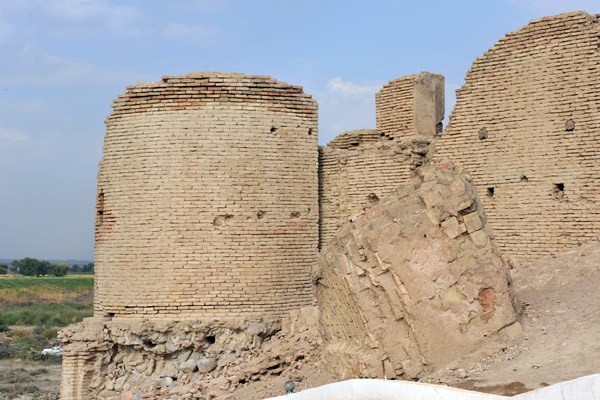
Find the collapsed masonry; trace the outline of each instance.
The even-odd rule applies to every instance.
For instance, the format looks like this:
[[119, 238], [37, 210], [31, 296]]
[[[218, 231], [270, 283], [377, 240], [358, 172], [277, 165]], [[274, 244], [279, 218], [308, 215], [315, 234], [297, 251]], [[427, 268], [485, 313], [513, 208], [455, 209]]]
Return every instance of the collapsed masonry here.
[[[115, 102], [109, 119], [99, 176], [96, 224], [96, 316], [63, 333], [64, 351], [61, 399], [140, 397], [143, 392], [166, 398], [204, 398], [209, 393], [226, 393], [268, 374], [284, 374], [296, 363], [318, 357], [317, 324], [325, 340], [326, 360], [339, 376], [370, 376], [412, 378], [438, 367], [498, 332], [518, 331], [505, 264], [498, 250], [523, 262], [599, 236], [600, 209], [596, 206], [600, 117], [599, 18], [578, 12], [538, 20], [506, 36], [474, 63], [461, 90], [447, 130], [441, 131], [444, 108], [444, 76], [425, 72], [391, 81], [376, 95], [377, 129], [346, 132], [322, 149], [317, 146], [317, 103], [299, 88], [267, 77], [220, 73], [194, 73], [130, 87]], [[464, 166], [473, 182], [457, 172], [442, 159]], [[444, 323], [444, 338], [426, 328], [433, 323]], [[299, 343], [301, 336], [308, 345], [300, 352], [284, 343]], [[263, 355], [250, 363], [243, 355]]]
[[317, 300], [320, 311], [320, 326], [325, 342], [325, 362], [338, 378], [380, 377], [414, 379], [472, 352], [475, 344], [499, 331], [520, 330], [515, 312], [508, 271], [501, 257], [472, 183], [448, 163], [442, 163], [419, 168], [413, 180], [382, 201], [353, 217], [338, 230], [334, 237], [322, 251], [318, 267], [314, 273]]

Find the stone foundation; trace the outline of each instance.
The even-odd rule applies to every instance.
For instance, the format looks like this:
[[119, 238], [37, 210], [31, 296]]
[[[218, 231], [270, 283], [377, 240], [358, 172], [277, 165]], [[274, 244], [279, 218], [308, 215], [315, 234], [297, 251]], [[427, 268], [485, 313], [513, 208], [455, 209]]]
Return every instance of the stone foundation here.
[[[62, 391], [62, 398], [93, 399], [120, 399], [124, 396], [139, 398], [144, 395], [151, 395], [155, 398], [175, 398], [180, 395], [199, 399], [231, 392], [246, 383], [260, 379], [266, 375], [278, 375], [296, 365], [297, 360], [318, 359], [317, 308], [307, 307], [291, 313], [285, 320], [258, 321], [236, 320], [225, 321], [175, 320], [154, 321], [142, 319], [114, 319], [90, 318], [63, 331], [61, 335], [64, 345]], [[298, 335], [302, 336], [303, 344], [297, 345]]]

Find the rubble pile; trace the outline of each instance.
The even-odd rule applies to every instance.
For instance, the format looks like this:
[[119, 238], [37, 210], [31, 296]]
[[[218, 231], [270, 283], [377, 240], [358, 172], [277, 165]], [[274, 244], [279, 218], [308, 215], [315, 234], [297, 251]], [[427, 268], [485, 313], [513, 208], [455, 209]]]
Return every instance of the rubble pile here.
[[[201, 399], [226, 398], [230, 394], [254, 382], [279, 376], [300, 378], [299, 366], [320, 361], [319, 347], [321, 343], [317, 330], [317, 308], [307, 307], [291, 313], [289, 318], [282, 321], [225, 323], [221, 321], [201, 322], [166, 320], [161, 322], [145, 320], [125, 321], [92, 318], [84, 324], [72, 327], [62, 332], [62, 340], [69, 344], [85, 345], [90, 356], [95, 358], [100, 374], [95, 374], [89, 386], [88, 398], [119, 399]], [[99, 331], [98, 323], [102, 325], [100, 337], [93, 337], [89, 334]], [[276, 388], [271, 394], [278, 394], [281, 388]], [[80, 347], [79, 352], [85, 351]]]
[[326, 365], [341, 379], [364, 377], [416, 379], [472, 351], [476, 345], [497, 333], [508, 335], [521, 330], [513, 303], [514, 298], [507, 266], [500, 254], [473, 185], [467, 177], [449, 163], [443, 162], [418, 168], [412, 182], [398, 189], [395, 195], [376, 204], [350, 219], [321, 252], [319, 265], [314, 274], [319, 307], [321, 332], [326, 343], [325, 355]]

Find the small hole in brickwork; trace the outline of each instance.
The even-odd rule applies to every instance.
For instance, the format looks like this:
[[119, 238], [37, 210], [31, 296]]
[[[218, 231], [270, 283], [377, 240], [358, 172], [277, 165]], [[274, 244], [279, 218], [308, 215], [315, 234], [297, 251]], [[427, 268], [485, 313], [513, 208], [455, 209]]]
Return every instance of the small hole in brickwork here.
[[308, 135], [312, 135], [313, 133], [313, 129], [311, 128], [309, 128], [308, 133]]
[[564, 183], [558, 183], [554, 185], [553, 195], [554, 194], [555, 199], [561, 200], [564, 196]]
[[221, 226], [231, 219], [233, 219], [234, 216], [230, 214], [224, 214], [226, 215], [221, 215], [214, 218], [213, 223], [214, 226]]
[[301, 213], [297, 211], [295, 211], [291, 213], [290, 216], [292, 218], [296, 218], [300, 217]]
[[522, 182], [528, 182], [528, 177], [526, 175], [522, 175], [520, 179]]
[[573, 131], [575, 128], [575, 122], [572, 120], [567, 120], [565, 126], [565, 130], [568, 131]]
[[115, 315], [115, 313], [107, 313], [107, 316], [110, 317], [114, 317]]
[[271, 134], [275, 134], [277, 132], [277, 128], [275, 127], [271, 127], [270, 132]]
[[358, 142], [351, 142], [350, 145], [354, 147], [357, 147], [361, 144]]
[[437, 134], [441, 134], [443, 131], [443, 124], [444, 123], [440, 122], [436, 124], [436, 132]]
[[258, 219], [262, 219], [266, 213], [265, 211], [261, 210], [259, 210], [256, 214], [256, 215]]
[[488, 133], [486, 129], [487, 128], [482, 128], [479, 132], [479, 138], [480, 140], [484, 140], [488, 138]]
[[494, 197], [494, 193], [495, 193], [494, 187], [491, 187], [487, 188], [487, 195], [490, 197]]
[[212, 336], [207, 336], [205, 337], [205, 341], [209, 344], [214, 344], [216, 340], [216, 337], [211, 335]]
[[96, 210], [97, 208], [97, 224], [100, 226], [104, 225], [103, 224], [104, 204], [104, 195], [103, 190], [99, 190], [97, 197]]
[[372, 193], [370, 194], [369, 194], [367, 198], [370, 203], [376, 203], [379, 201], [379, 197], [376, 194]]

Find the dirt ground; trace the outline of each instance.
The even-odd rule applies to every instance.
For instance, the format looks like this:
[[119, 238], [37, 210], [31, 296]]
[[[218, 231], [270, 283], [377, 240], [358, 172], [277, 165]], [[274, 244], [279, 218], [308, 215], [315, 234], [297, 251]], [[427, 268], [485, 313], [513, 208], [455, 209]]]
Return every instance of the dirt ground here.
[[[518, 266], [511, 270], [515, 292], [521, 305], [523, 332], [511, 338], [498, 338], [470, 356], [460, 360], [448, 368], [425, 377], [422, 381], [442, 384], [496, 394], [513, 395], [574, 378], [600, 372], [600, 248], [600, 243], [590, 243], [554, 256], [547, 257], [529, 266]], [[232, 393], [225, 395], [222, 399], [259, 399], [283, 394], [283, 383], [289, 379], [294, 380], [298, 391], [332, 382], [333, 378], [325, 369], [321, 361], [310, 358], [278, 376], [272, 375], [265, 379], [249, 382]], [[34, 385], [43, 393], [52, 393], [45, 399], [56, 399], [59, 389], [60, 365], [51, 365], [0, 360], [0, 399], [31, 398], [26, 396], [13, 398], [6, 394], [7, 387]]]
[[[600, 253], [600, 243], [590, 243], [553, 256], [544, 258], [531, 265], [517, 266], [511, 270], [514, 290], [521, 307], [522, 333], [516, 332], [512, 338], [496, 338], [470, 356], [457, 361], [454, 365], [425, 377], [421, 381], [510, 396], [571, 379], [600, 372]], [[256, 399], [283, 394], [282, 389], [286, 377], [253, 383], [236, 392], [234, 399]], [[329, 383], [333, 380], [322, 368], [321, 363], [314, 365], [304, 365], [296, 374], [306, 379], [295, 379], [298, 389]]]
[[511, 271], [515, 292], [522, 305], [522, 323], [524, 330], [522, 335], [511, 340], [495, 343], [458, 362], [446, 370], [433, 374], [427, 380], [473, 390], [506, 395], [513, 395], [571, 379], [600, 372], [600, 251], [600, 243], [589, 243], [554, 256], [546, 257], [528, 266], [517, 267]]
[[4, 359], [0, 360], [0, 399], [4, 400], [23, 399], [29, 399], [33, 398], [50, 400], [58, 399], [60, 384], [60, 380], [61, 368], [60, 364], [50, 364], [46, 363]]

